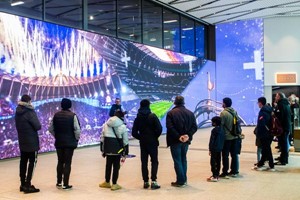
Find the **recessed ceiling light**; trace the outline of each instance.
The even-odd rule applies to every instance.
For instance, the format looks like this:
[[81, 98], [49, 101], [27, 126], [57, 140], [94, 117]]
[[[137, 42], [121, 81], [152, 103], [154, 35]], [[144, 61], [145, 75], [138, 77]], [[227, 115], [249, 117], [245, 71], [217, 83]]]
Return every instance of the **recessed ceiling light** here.
[[11, 4], [11, 6], [15, 6], [24, 4], [24, 1], [12, 1]]

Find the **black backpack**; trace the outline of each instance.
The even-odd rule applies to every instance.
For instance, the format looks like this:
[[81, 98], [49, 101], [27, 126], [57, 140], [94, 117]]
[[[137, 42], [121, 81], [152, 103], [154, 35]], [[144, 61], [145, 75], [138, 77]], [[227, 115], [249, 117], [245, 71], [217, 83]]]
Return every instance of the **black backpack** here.
[[228, 131], [234, 136], [241, 136], [242, 132], [241, 124], [241, 120], [238, 117], [238, 115], [233, 113], [229, 111], [226, 112], [229, 112], [233, 117], [233, 121], [232, 128], [231, 130], [227, 129], [229, 128], [225, 126]]

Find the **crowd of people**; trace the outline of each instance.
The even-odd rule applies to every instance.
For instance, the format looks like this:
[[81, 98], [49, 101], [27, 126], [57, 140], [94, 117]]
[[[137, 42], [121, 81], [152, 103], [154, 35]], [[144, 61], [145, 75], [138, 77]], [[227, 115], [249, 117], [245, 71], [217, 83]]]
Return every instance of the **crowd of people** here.
[[[287, 165], [289, 161], [289, 150], [292, 145], [293, 147], [294, 133], [294, 126], [298, 126], [297, 122], [299, 113], [299, 98], [295, 94], [291, 94], [287, 99], [285, 95], [286, 94], [278, 92], [276, 95], [272, 106], [266, 103], [266, 100], [263, 98], [258, 99], [258, 104], [261, 109], [258, 118], [257, 126], [255, 130], [256, 137], [257, 155], [257, 161], [256, 165], [253, 169], [260, 170], [264, 169], [265, 160], [269, 162], [269, 166], [271, 170], [274, 170], [274, 165]], [[283, 132], [281, 135], [275, 136], [269, 134], [271, 121], [272, 115], [276, 116], [282, 127]], [[278, 142], [278, 144], [275, 148], [279, 149], [280, 156], [273, 160], [271, 148], [272, 141]]]
[[[73, 102], [74, 110], [84, 112], [88, 115], [95, 116], [103, 116], [102, 121], [94, 120], [90, 123], [90, 118], [79, 119], [77, 113], [70, 110], [72, 106], [71, 100], [64, 98], [61, 102], [60, 108], [48, 111], [49, 116], [38, 116], [39, 111], [55, 107], [54, 102], [50, 106], [43, 105], [34, 111], [30, 96], [23, 95], [17, 107], [15, 117], [15, 127], [18, 133], [17, 142], [8, 143], [7, 147], [18, 144], [21, 156], [20, 165], [20, 191], [27, 193], [40, 192], [31, 183], [32, 176], [38, 151], [42, 151], [39, 141], [52, 144], [51, 148], [56, 149], [58, 159], [57, 170], [57, 180], [56, 187], [67, 190], [73, 188], [69, 183], [70, 171], [73, 153], [75, 148], [84, 143], [82, 129], [90, 130], [94, 137], [101, 138], [101, 150], [106, 158], [106, 164], [105, 181], [98, 186], [116, 191], [122, 188], [117, 182], [119, 175], [120, 161], [129, 153], [128, 142], [128, 132], [124, 118], [126, 113], [121, 106], [120, 98], [115, 103], [110, 110], [110, 118], [106, 120], [103, 113], [95, 110], [76, 109], [78, 102]], [[287, 99], [283, 93], [277, 93], [272, 107], [267, 101], [265, 97], [258, 98], [257, 103], [260, 110], [258, 114], [257, 125], [255, 130], [257, 149], [257, 162], [252, 169], [260, 171], [262, 170], [275, 171], [275, 165], [288, 165], [289, 148], [293, 140], [292, 128], [294, 121], [298, 116], [299, 100], [294, 94]], [[239, 173], [239, 155], [241, 151], [241, 142], [244, 134], [234, 132], [237, 126], [238, 113], [232, 107], [232, 100], [227, 97], [222, 100], [223, 111], [219, 115], [212, 118], [212, 128], [209, 144], [209, 151], [212, 176], [206, 180], [215, 183], [221, 178], [237, 177]], [[174, 164], [176, 180], [170, 184], [175, 187], [185, 187], [187, 183], [187, 155], [189, 146], [197, 129], [194, 113], [184, 107], [185, 101], [183, 96], [177, 96], [174, 101], [174, 106], [167, 114], [166, 119], [167, 135], [166, 139]], [[150, 100], [142, 99], [132, 129], [132, 136], [140, 141], [141, 164], [143, 184], [143, 188], [159, 189], [160, 186], [157, 181], [158, 161], [158, 138], [162, 132], [162, 126], [157, 116], [150, 111]], [[272, 155], [271, 144], [274, 138], [270, 133], [272, 122], [272, 116], [276, 116], [280, 122], [283, 130], [282, 134], [277, 136], [278, 144], [280, 151], [280, 156], [274, 160]], [[45, 125], [47, 129], [47, 137], [39, 139], [38, 132]], [[149, 181], [148, 160], [149, 155], [151, 159], [151, 185]], [[112, 186], [110, 183], [112, 169]], [[48, 124], [42, 124], [47, 120]], [[264, 166], [268, 162], [269, 167]]]
[[[98, 144], [100, 140], [100, 136], [103, 125], [108, 118], [109, 109], [105, 108], [99, 108], [95, 109], [95, 107], [90, 105], [79, 102], [73, 101], [73, 109], [80, 117], [80, 121], [82, 129], [82, 133], [81, 138], [79, 142], [79, 146], [83, 146], [87, 145]], [[34, 108], [40, 121], [42, 127], [39, 132], [40, 148], [39, 152], [47, 152], [55, 150], [53, 138], [47, 129], [50, 121], [55, 113], [60, 110], [60, 102], [49, 102], [51, 103], [42, 104]], [[19, 156], [20, 154], [18, 147], [18, 139], [17, 137], [14, 119], [11, 116], [10, 118], [1, 120], [0, 139], [0, 159], [15, 157]]]

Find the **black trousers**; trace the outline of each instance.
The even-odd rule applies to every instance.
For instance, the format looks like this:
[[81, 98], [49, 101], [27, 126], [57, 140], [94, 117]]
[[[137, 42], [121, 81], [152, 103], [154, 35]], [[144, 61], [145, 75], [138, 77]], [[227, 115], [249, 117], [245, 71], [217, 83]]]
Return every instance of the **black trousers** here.
[[157, 177], [158, 167], [159, 162], [158, 161], [158, 149], [157, 145], [149, 144], [142, 144], [140, 145], [141, 155], [141, 159], [142, 167], [141, 165], [142, 170], [142, 174], [144, 182], [149, 182], [148, 161], [149, 156], [150, 156], [151, 162], [151, 179], [152, 181], [156, 181]]
[[238, 168], [239, 166], [238, 154], [240, 146], [239, 147], [238, 141], [239, 143], [238, 139], [234, 139], [232, 140], [225, 140], [224, 145], [222, 152], [222, 162], [223, 166], [222, 173], [227, 175], [228, 174], [229, 166], [229, 153], [231, 157], [231, 162], [230, 167], [231, 171], [230, 172], [235, 174], [240, 172]]
[[[38, 153], [37, 151], [33, 152], [27, 152], [21, 151], [20, 162], [20, 177], [21, 185], [24, 186], [31, 186], [31, 182], [36, 164], [37, 162], [37, 157]], [[29, 165], [28, 163], [29, 161]]]
[[270, 168], [274, 168], [274, 164], [272, 152], [271, 148], [272, 138], [273, 137], [268, 137], [270, 138], [262, 138], [260, 139], [262, 151], [262, 155], [260, 160], [257, 165], [259, 167], [264, 165], [265, 161], [267, 161], [269, 162], [269, 166]]
[[57, 183], [59, 183], [59, 185], [62, 181], [63, 179], [63, 185], [65, 186], [69, 185], [69, 179], [71, 171], [71, 166], [74, 149], [72, 148], [57, 148], [56, 150], [58, 159], [57, 170]]
[[285, 131], [282, 135], [278, 137], [278, 143], [280, 147], [281, 152], [280, 156], [280, 160], [279, 160], [281, 163], [288, 164], [289, 151], [289, 147], [288, 140], [289, 132], [287, 131]]
[[221, 152], [211, 152], [210, 163], [211, 167], [211, 171], [213, 175], [214, 179], [215, 178], [219, 177], [220, 170], [221, 160]]
[[110, 182], [112, 167], [113, 167], [112, 183], [115, 184], [116, 184], [118, 179], [120, 166], [120, 160], [121, 156], [119, 155], [107, 155], [106, 158], [106, 165], [105, 178], [106, 182]]

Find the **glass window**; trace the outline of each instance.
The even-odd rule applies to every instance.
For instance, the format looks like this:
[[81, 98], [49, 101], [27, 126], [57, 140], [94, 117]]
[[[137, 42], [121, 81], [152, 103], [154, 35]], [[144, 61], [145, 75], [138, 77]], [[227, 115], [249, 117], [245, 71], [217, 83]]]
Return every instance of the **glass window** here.
[[163, 16], [164, 35], [164, 49], [180, 52], [180, 35], [179, 18], [179, 14], [173, 12], [166, 9], [164, 9]]
[[117, 21], [118, 26], [118, 30], [117, 30], [119, 39], [120, 38], [125, 39], [137, 42], [141, 42], [141, 9], [140, 0], [118, 0], [118, 6], [117, 4], [118, 12], [118, 23]]
[[196, 30], [196, 56], [199, 57], [204, 58], [206, 56], [206, 52], [205, 47], [206, 46], [205, 41], [205, 27], [204, 25], [200, 23], [196, 23], [196, 28], [195, 26]]
[[116, 36], [116, 0], [106, 1], [108, 0], [88, 0], [88, 30], [94, 31], [103, 34], [114, 36]]
[[82, 10], [82, 0], [71, 0], [73, 1], [65, 0], [53, 0], [49, 1], [45, 1], [45, 11], [46, 13], [45, 20], [53, 23], [65, 25], [77, 28], [82, 28], [82, 17], [83, 19]]
[[144, 1], [143, 8], [143, 43], [149, 45], [158, 47], [162, 48], [162, 7], [160, 6], [147, 1]]
[[38, 19], [42, 19], [43, 12], [42, 11], [42, 0], [21, 1], [17, 0], [12, 0], [10, 1], [0, 1], [0, 11], [3, 11], [9, 13], [26, 17]]
[[181, 52], [185, 54], [194, 55], [195, 55], [195, 36], [194, 21], [186, 17], [181, 17]]

